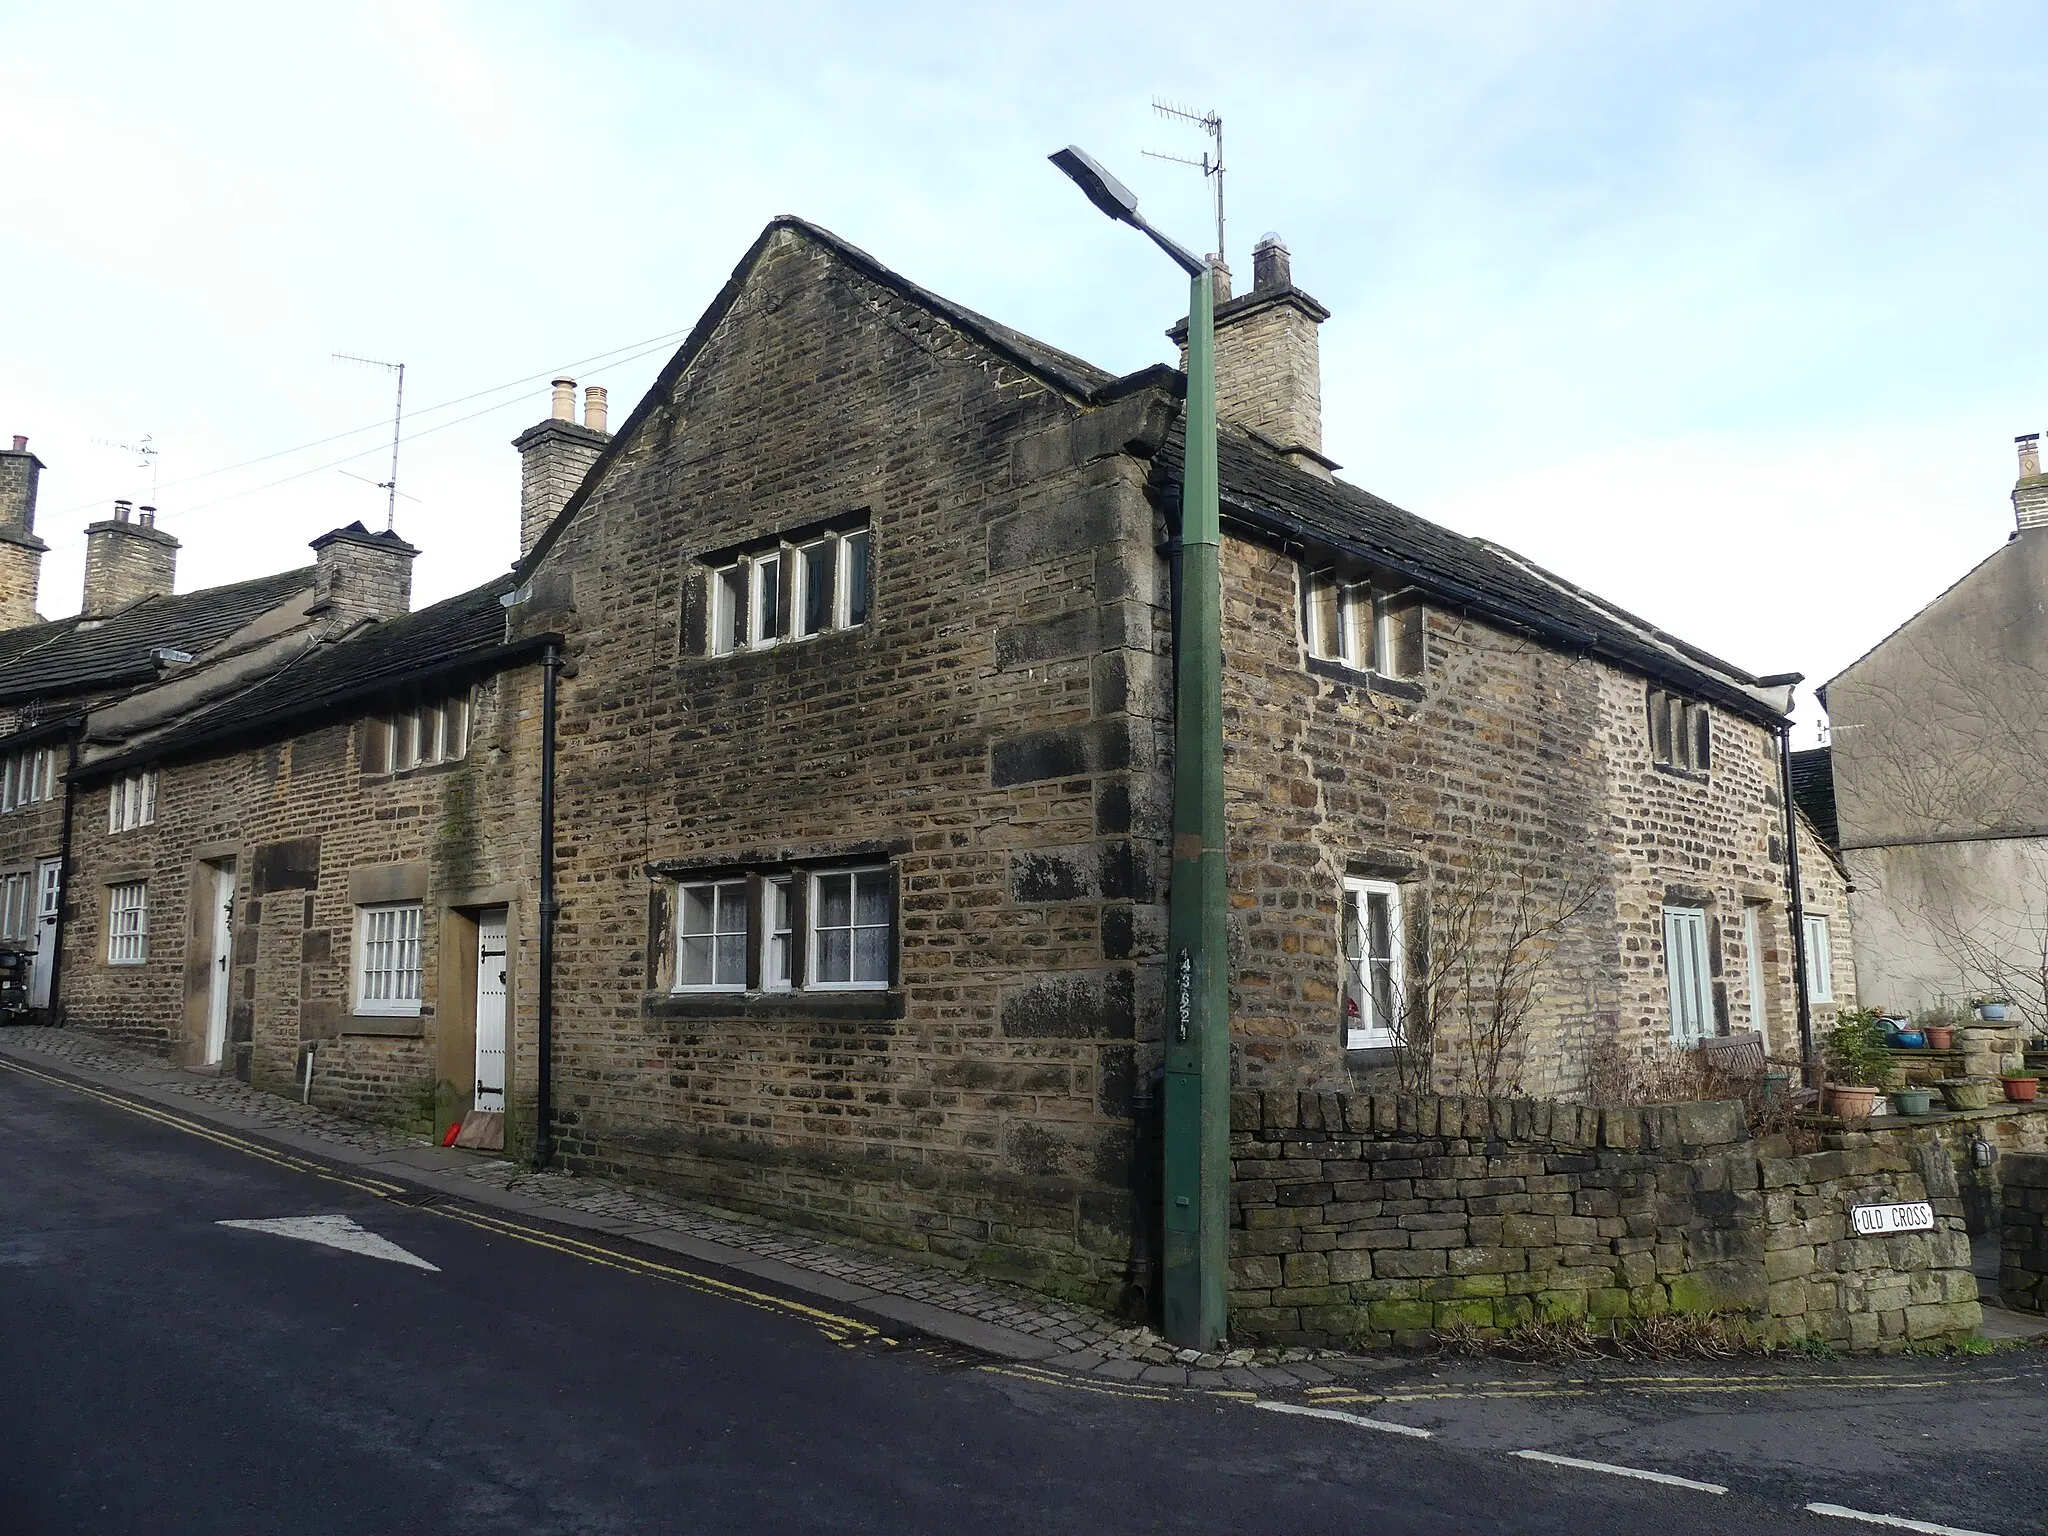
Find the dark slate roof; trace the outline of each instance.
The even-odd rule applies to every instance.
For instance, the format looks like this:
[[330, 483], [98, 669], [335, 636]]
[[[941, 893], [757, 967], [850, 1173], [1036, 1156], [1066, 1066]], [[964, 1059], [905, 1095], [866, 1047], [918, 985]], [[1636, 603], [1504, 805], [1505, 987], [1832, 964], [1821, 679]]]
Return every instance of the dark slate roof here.
[[501, 578], [403, 617], [359, 627], [342, 638], [318, 644], [244, 692], [223, 701], [127, 751], [94, 762], [87, 772], [95, 778], [138, 762], [187, 757], [234, 742], [277, 737], [307, 728], [310, 723], [417, 681], [479, 669], [542, 644], [541, 638], [515, 647], [505, 644], [506, 618], [500, 595], [511, 589], [508, 577]]
[[[1757, 692], [1759, 680], [1566, 581], [1500, 545], [1460, 535], [1361, 489], [1303, 471], [1253, 435], [1225, 424], [1218, 436], [1219, 493], [1225, 516], [1284, 538], [1348, 555], [1404, 578], [1429, 595], [1544, 638], [1562, 647], [1600, 657], [1771, 724], [1782, 718]], [[1177, 499], [1184, 448], [1184, 428], [1177, 426], [1156, 461], [1162, 486]]]
[[253, 620], [312, 585], [315, 568], [304, 567], [253, 580], [177, 595], [144, 598], [95, 623], [77, 615], [0, 636], [0, 702], [67, 696], [156, 678], [159, 671], [153, 655], [160, 647], [200, 654], [225, 640]]
[[1830, 747], [1823, 746], [1791, 753], [1791, 774], [1793, 800], [1815, 831], [1830, 848], [1839, 847], [1840, 841]]

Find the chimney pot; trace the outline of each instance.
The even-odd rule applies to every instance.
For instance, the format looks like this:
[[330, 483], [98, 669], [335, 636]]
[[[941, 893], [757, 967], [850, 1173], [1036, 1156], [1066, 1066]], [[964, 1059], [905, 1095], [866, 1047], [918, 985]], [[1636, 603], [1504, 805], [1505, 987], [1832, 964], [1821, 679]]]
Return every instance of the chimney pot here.
[[594, 431], [607, 432], [607, 410], [608, 392], [604, 386], [589, 386], [585, 388], [584, 425]]
[[143, 506], [137, 509], [140, 525], [144, 527], [155, 527], [156, 510], [155, 506]]
[[558, 378], [552, 381], [552, 419], [574, 421], [576, 386], [574, 379]]
[[114, 503], [114, 517], [117, 522], [126, 522], [130, 520], [132, 509], [132, 503], [124, 499], [117, 499]]
[[27, 449], [28, 439], [25, 435], [14, 434], [12, 440], [14, 452], [22, 452]]
[[1292, 287], [1290, 254], [1286, 245], [1277, 234], [1268, 232], [1254, 248], [1253, 259], [1254, 292], [1261, 293], [1285, 290]]

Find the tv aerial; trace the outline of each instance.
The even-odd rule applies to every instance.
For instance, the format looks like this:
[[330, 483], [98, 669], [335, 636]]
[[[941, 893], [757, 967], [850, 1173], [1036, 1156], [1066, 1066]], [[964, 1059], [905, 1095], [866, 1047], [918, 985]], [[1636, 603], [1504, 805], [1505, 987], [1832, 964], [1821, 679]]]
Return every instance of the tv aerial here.
[[[395, 500], [401, 494], [397, 488], [398, 459], [402, 419], [405, 364], [401, 362], [390, 362], [363, 356], [336, 352], [330, 355], [335, 360], [384, 369], [396, 375], [396, 393], [389, 479], [383, 482], [367, 481], [388, 492], [386, 533], [392, 532], [395, 524]], [[418, 500], [408, 495], [408, 500]]]
[[149, 471], [151, 482], [150, 500], [153, 504], [157, 499], [158, 475], [157, 457], [159, 452], [154, 445], [152, 435], [144, 435], [138, 443], [132, 444], [97, 437], [92, 440], [95, 444], [112, 448], [136, 456], [136, 469]]
[[1147, 150], [1140, 152], [1145, 156], [1199, 169], [1212, 186], [1216, 229], [1216, 259], [1226, 265], [1223, 138], [1223, 124], [1219, 113], [1213, 110], [1199, 114], [1182, 106], [1154, 98], [1152, 105], [1155, 112], [1164, 117], [1192, 124], [1203, 130], [1213, 142], [1213, 154], [1207, 149], [1197, 158]]

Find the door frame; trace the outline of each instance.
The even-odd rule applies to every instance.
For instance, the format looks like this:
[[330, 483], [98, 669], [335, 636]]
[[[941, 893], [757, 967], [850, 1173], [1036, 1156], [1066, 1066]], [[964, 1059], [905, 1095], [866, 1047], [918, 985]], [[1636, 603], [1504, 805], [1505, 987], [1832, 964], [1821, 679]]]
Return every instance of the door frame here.
[[[32, 963], [30, 1001], [32, 1008], [48, 1010], [52, 998], [63, 901], [63, 860], [61, 856], [37, 859], [34, 868], [35, 930], [38, 948]], [[44, 911], [46, 886], [52, 899], [48, 913]]]
[[[437, 1077], [454, 1089], [457, 1109], [474, 1101], [476, 974], [479, 913], [492, 908], [505, 908], [507, 962], [505, 1097], [508, 1111], [516, 1104], [523, 1056], [520, 973], [522, 904], [527, 894], [525, 886], [509, 882], [446, 894], [440, 913], [441, 925], [437, 958], [439, 999], [432, 1025], [432, 1051]], [[437, 1132], [445, 1129], [445, 1120], [436, 1126]]]
[[479, 1069], [482, 1053], [481, 1006], [488, 962], [484, 946], [488, 920], [493, 919], [503, 947], [499, 957], [502, 980], [498, 1023], [500, 1060], [496, 1092], [498, 1101], [491, 1112], [504, 1113], [508, 1105], [509, 1067], [511, 1053], [512, 987], [511, 911], [509, 905], [480, 908], [475, 915], [477, 946], [472, 1006], [471, 1099], [474, 1108], [485, 1109], [477, 1100], [482, 1089]]
[[[225, 1059], [232, 1014], [234, 916], [238, 892], [238, 865], [232, 858], [200, 866], [209, 874], [206, 909], [210, 917], [205, 948], [208, 984], [205, 1006], [205, 1023], [199, 1052], [200, 1066], [217, 1066]], [[215, 1044], [215, 1016], [218, 1016], [218, 1049]]]

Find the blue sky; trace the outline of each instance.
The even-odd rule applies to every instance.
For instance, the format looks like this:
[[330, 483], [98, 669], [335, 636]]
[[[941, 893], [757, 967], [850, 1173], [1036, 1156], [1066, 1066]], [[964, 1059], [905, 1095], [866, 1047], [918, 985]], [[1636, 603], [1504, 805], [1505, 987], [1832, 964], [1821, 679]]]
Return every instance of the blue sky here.
[[[1335, 6], [904, 5], [82, 6], [0, 1], [9, 88], [0, 98], [0, 433], [25, 432], [44, 461], [45, 613], [76, 608], [84, 522], [148, 484], [116, 445], [151, 436], [188, 587], [304, 562], [306, 540], [349, 518], [380, 519], [382, 495], [328, 464], [380, 479], [384, 376], [329, 360], [335, 350], [406, 360], [409, 402], [423, 408], [531, 374], [542, 380], [416, 419], [401, 467], [400, 529], [421, 546], [418, 599], [446, 596], [510, 563], [516, 536], [515, 432], [545, 413], [545, 377], [565, 363], [686, 331], [767, 217], [793, 211], [827, 225], [919, 282], [1116, 370], [1164, 359], [1185, 290], [1156, 252], [1092, 212], [1042, 158], [1070, 140], [1104, 158], [1188, 244], [1210, 244], [1201, 178], [1139, 151], [1198, 152], [1200, 139], [1149, 111], [1155, 95], [1225, 115], [1232, 261], [1242, 276], [1260, 233], [1283, 233], [1300, 283], [1324, 302], [1325, 444], [1352, 480], [1458, 529], [1497, 539], [1747, 668], [1828, 677], [1990, 550], [2011, 530], [2012, 437], [2048, 419], [2039, 289], [2048, 124], [2038, 109], [2043, 4], [1358, 4]], [[617, 418], [652, 378], [668, 345], [580, 375], [612, 387]], [[230, 472], [189, 478], [361, 426], [363, 435]]]

